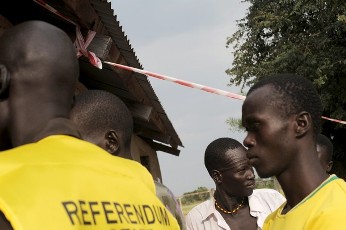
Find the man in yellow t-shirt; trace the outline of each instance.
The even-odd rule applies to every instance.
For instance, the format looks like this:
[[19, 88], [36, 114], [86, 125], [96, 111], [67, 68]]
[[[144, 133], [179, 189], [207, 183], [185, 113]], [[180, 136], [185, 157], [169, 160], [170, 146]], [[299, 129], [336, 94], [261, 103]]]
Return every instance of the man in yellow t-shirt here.
[[[36, 143], [24, 145], [1, 153], [0, 186], [5, 189], [0, 190], [0, 208], [15, 229], [139, 229], [179, 229], [176, 221], [155, 195], [155, 189], [152, 178], [146, 169], [136, 162], [112, 156], [95, 145], [70, 136], [62, 135], [52, 135], [41, 140]], [[60, 128], [63, 124], [62, 120], [61, 123], [56, 123]]]
[[340, 202], [345, 204], [345, 196], [346, 190], [343, 180], [334, 175], [332, 175], [310, 194], [286, 214], [282, 214], [283, 212], [284, 205], [282, 206], [268, 217], [264, 226], [263, 229], [329, 229], [345, 229], [345, 221], [339, 221], [345, 219], [345, 208], [337, 204]]
[[[133, 126], [132, 115], [122, 100], [115, 95], [106, 91], [100, 90], [87, 90], [76, 95], [75, 98], [73, 107], [70, 113], [70, 118], [74, 123], [79, 131], [83, 139], [95, 144], [104, 149], [111, 154], [115, 156], [119, 156], [128, 159], [132, 159], [131, 150], [131, 141]], [[164, 185], [156, 181], [155, 180], [156, 195], [177, 220], [181, 230], [186, 229], [185, 219], [181, 211], [181, 207], [170, 190]]]
[[75, 50], [71, 41], [65, 33], [56, 27], [41, 21], [29, 21], [10, 28], [0, 38], [0, 143], [1, 150], [0, 159], [0, 230], [14, 229], [18, 230], [37, 229], [96, 229], [129, 229], [133, 230], [146, 229], [179, 229], [177, 222], [155, 195], [155, 187], [151, 176], [143, 166], [133, 161], [112, 156], [97, 146], [79, 139], [79, 135], [74, 126], [68, 119], [79, 71]]
[[322, 104], [318, 94], [311, 82], [305, 78], [294, 74], [279, 74], [262, 79], [250, 88], [242, 108], [242, 123], [248, 132], [243, 142], [248, 149], [248, 155], [250, 162], [255, 168], [260, 177], [267, 177], [276, 176], [288, 201], [267, 218], [262, 230], [292, 230], [296, 229], [315, 230], [332, 230], [345, 229], [346, 223], [346, 183], [334, 175], [329, 176], [319, 161], [316, 148], [316, 139], [321, 127]]

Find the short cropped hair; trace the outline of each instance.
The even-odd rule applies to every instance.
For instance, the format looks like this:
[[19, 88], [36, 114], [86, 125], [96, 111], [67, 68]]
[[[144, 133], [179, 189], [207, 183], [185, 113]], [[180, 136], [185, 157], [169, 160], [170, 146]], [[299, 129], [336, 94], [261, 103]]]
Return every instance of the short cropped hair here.
[[128, 145], [131, 141], [131, 138], [133, 130], [133, 123], [132, 116], [130, 112], [127, 107], [122, 100], [115, 95], [106, 91], [100, 90], [87, 90], [75, 96], [75, 100], [74, 105], [71, 111], [70, 116], [77, 125], [81, 133], [88, 133], [94, 131], [106, 132], [111, 129], [121, 132], [124, 138], [124, 140]]
[[273, 95], [272, 99], [270, 103], [279, 109], [282, 113], [281, 115], [285, 118], [291, 115], [304, 111], [308, 112], [311, 115], [313, 128], [313, 132], [315, 137], [320, 133], [321, 127], [321, 118], [323, 107], [319, 96], [316, 89], [313, 85], [311, 81], [301, 76], [293, 74], [279, 74], [271, 76], [262, 79], [257, 83], [250, 88], [247, 95], [250, 95], [254, 90], [264, 86], [269, 85], [273, 86], [277, 93]]
[[327, 157], [328, 157], [327, 161], [332, 161], [333, 157], [333, 145], [329, 138], [322, 134], [319, 134], [317, 137], [317, 145], [318, 145], [325, 148], [328, 155]]
[[204, 162], [207, 169], [210, 174], [212, 170], [216, 170], [222, 168], [224, 161], [226, 153], [228, 150], [237, 148], [242, 147], [242, 144], [238, 141], [234, 139], [226, 137], [222, 137], [224, 138], [219, 138], [211, 142], [207, 147], [205, 151]]

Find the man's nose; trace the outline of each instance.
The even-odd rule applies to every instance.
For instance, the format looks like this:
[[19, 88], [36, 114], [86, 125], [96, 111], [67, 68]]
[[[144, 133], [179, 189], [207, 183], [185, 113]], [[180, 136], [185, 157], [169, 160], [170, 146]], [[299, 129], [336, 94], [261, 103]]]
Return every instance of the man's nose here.
[[254, 143], [254, 141], [252, 137], [250, 136], [252, 135], [247, 134], [243, 141], [243, 143], [245, 147], [249, 148], [253, 147]]

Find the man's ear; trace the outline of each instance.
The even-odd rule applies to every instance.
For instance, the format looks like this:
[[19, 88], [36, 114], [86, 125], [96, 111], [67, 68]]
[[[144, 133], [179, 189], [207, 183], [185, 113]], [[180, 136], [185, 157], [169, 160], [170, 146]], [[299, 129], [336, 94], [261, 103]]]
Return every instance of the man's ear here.
[[120, 146], [119, 142], [119, 138], [115, 130], [110, 130], [105, 134], [106, 144], [106, 151], [112, 154], [113, 155], [117, 155], [117, 152]]
[[4, 94], [8, 90], [10, 83], [10, 76], [8, 71], [5, 65], [1, 64], [0, 65], [0, 97], [4, 95], [1, 94]]
[[328, 174], [331, 170], [333, 165], [333, 161], [329, 161], [327, 165], [326, 171]]
[[215, 183], [218, 184], [222, 182], [222, 177], [221, 173], [217, 170], [212, 170], [211, 172], [211, 176]]
[[312, 127], [312, 121], [311, 116], [308, 112], [304, 111], [303, 111], [296, 115], [295, 124], [295, 129], [296, 137], [300, 138], [301, 137], [305, 135]]

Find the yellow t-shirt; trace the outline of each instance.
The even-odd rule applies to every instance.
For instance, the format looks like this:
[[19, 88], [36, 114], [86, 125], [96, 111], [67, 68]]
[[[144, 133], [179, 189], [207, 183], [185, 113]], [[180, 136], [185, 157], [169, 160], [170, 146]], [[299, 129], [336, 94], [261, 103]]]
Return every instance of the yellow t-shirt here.
[[29, 144], [6, 151], [0, 153], [0, 209], [5, 215], [14, 229], [19, 230], [36, 229], [34, 230], [47, 229], [51, 230], [88, 229], [116, 230], [125, 229], [137, 230], [142, 229], [156, 229], [160, 230], [169, 229], [179, 229], [177, 222], [155, 195], [155, 185], [149, 172], [137, 162], [113, 156], [97, 146], [70, 136], [56, 135], [45, 138], [37, 143]]
[[346, 229], [346, 184], [344, 180], [340, 179], [336, 175], [332, 175], [325, 181], [308, 196], [287, 213], [283, 215], [281, 213], [286, 203], [283, 204], [283, 205], [270, 215], [267, 218], [262, 229], [265, 230], [320, 230], [342, 230]]

